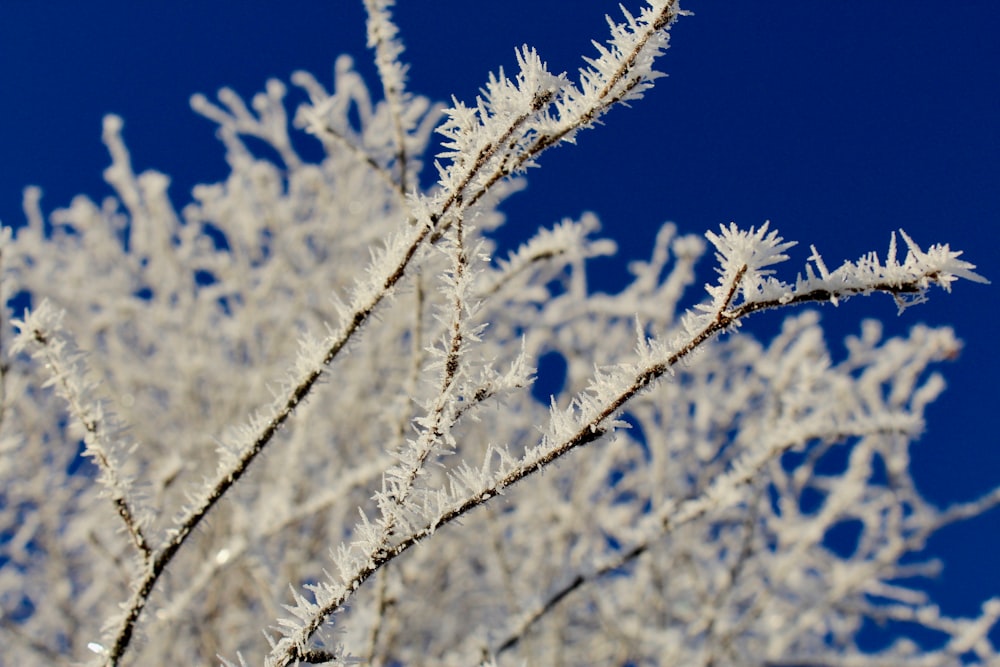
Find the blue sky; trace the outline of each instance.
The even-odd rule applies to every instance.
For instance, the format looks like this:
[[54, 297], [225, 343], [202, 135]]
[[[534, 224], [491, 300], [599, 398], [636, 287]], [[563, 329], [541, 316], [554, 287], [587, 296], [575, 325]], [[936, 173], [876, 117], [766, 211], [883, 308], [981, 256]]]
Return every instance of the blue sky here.
[[[875, 248], [883, 254], [891, 231], [902, 227], [921, 244], [948, 242], [994, 281], [1000, 279], [1000, 78], [1000, 5], [995, 0], [917, 1], [714, 2], [689, 0], [695, 15], [679, 22], [661, 68], [668, 73], [642, 102], [607, 116], [605, 127], [579, 135], [579, 145], [546, 154], [529, 187], [505, 206], [512, 222], [503, 243], [512, 245], [538, 227], [592, 209], [602, 217], [606, 234], [618, 240], [623, 258], [601, 264], [594, 278], [606, 290], [622, 286], [625, 259], [643, 256], [663, 220], [674, 220], [684, 232], [700, 232], [730, 221], [753, 226], [769, 219], [787, 237], [803, 243], [793, 254], [793, 270], [803, 263], [813, 242], [831, 266]], [[77, 192], [100, 198], [110, 193], [100, 174], [109, 161], [100, 142], [101, 117], [110, 111], [125, 117], [125, 136], [137, 169], [155, 168], [171, 176], [173, 199], [183, 205], [193, 184], [221, 179], [227, 171], [212, 125], [189, 110], [189, 95], [229, 86], [249, 97], [268, 79], [304, 69], [329, 82], [336, 55], [351, 52], [364, 73], [373, 73], [365, 48], [361, 1], [125, 1], [1, 0], [0, 13], [0, 222], [20, 223], [22, 186], [42, 185], [44, 211], [67, 204]], [[834, 346], [865, 317], [880, 317], [894, 333], [920, 322], [953, 325], [966, 344], [959, 361], [942, 368], [950, 384], [946, 395], [930, 409], [928, 433], [913, 449], [915, 473], [923, 491], [939, 504], [969, 499], [1000, 483], [995, 418], [998, 390], [996, 287], [959, 283], [952, 294], [932, 293], [930, 302], [898, 316], [891, 299], [873, 298], [822, 310]], [[575, 71], [592, 38], [605, 39], [604, 13], [617, 13], [617, 1], [509, 0], [499, 3], [441, 0], [401, 3], [397, 15], [407, 49], [412, 90], [438, 100], [472, 99], [489, 71], [514, 65], [513, 49], [524, 42], [536, 47], [554, 70]], [[946, 563], [942, 577], [927, 587], [948, 613], [974, 613], [983, 597], [1000, 594], [1000, 571], [993, 565], [1000, 542], [1000, 511], [945, 531], [931, 545]], [[776, 330], [778, 318], [765, 316], [751, 327], [763, 335]]]

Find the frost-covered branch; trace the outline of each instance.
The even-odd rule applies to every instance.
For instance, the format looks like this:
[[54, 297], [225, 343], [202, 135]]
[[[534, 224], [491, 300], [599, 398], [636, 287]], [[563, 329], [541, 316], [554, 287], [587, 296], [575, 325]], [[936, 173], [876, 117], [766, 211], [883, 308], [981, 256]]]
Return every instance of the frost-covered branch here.
[[406, 135], [412, 128], [408, 127], [410, 120], [406, 107], [410, 100], [405, 88], [406, 74], [406, 66], [399, 61], [404, 48], [398, 37], [398, 30], [392, 19], [390, 9], [395, 0], [365, 0], [365, 7], [368, 14], [368, 46], [376, 51], [375, 61], [382, 84], [384, 95], [391, 115], [396, 146], [396, 160], [399, 172], [399, 190], [405, 194], [408, 188], [407, 181], [407, 154]]
[[49, 377], [44, 386], [54, 386], [57, 392], [68, 404], [72, 415], [83, 432], [84, 454], [95, 462], [100, 471], [99, 482], [103, 485], [135, 548], [141, 569], [148, 568], [154, 549], [147, 540], [145, 525], [149, 522], [139, 505], [132, 479], [125, 473], [123, 460], [136, 447], [125, 439], [124, 428], [95, 396], [100, 386], [91, 379], [83, 354], [62, 325], [64, 313], [48, 302], [44, 302], [26, 318], [12, 323], [20, 331], [10, 350], [12, 355], [33, 347], [33, 357], [42, 360]]
[[[769, 277], [767, 267], [788, 259], [781, 253], [792, 245], [764, 226], [759, 230], [739, 231], [734, 225], [723, 229], [721, 235], [707, 234], [718, 251], [720, 282], [707, 288], [712, 300], [684, 322], [685, 336], [668, 345], [640, 338], [637, 362], [597, 374], [585, 391], [578, 394], [566, 410], [552, 407], [549, 426], [541, 443], [528, 449], [520, 460], [515, 460], [502, 448], [490, 447], [481, 469], [462, 465], [451, 476], [451, 490], [438, 492], [435, 512], [424, 527], [416, 529], [387, 549], [384, 532], [377, 539], [366, 519], [359, 527], [361, 556], [344, 549], [337, 558], [341, 581], [328, 581], [312, 587], [317, 602], [309, 602], [299, 595], [292, 612], [302, 622], [285, 621], [283, 625], [292, 631], [276, 644], [269, 659], [275, 666], [294, 663], [311, 636], [379, 569], [431, 534], [575, 450], [594, 442], [624, 425], [616, 419], [628, 402], [651, 387], [713, 337], [737, 325], [740, 320], [761, 309], [812, 301], [837, 301], [858, 294], [885, 291], [895, 295], [921, 293], [932, 283], [948, 288], [957, 276], [982, 281], [969, 263], [961, 262], [944, 245], [924, 254], [912, 242], [909, 258], [900, 266], [890, 249], [891, 282], [875, 259], [868, 259], [863, 276], [857, 276], [859, 263], [846, 263], [841, 275], [801, 280], [792, 288]], [[787, 448], [812, 439], [827, 439], [837, 428], [822, 417], [820, 431], [811, 428], [808, 421], [797, 420], [775, 429], [783, 445], [765, 448], [766, 454], [746, 457], [735, 462], [731, 472], [715, 480], [702, 496], [680, 506], [671, 505], [659, 520], [666, 525], [687, 523], [733, 495], [734, 486], [748, 483], [765, 464]], [[920, 421], [889, 414], [885, 425], [878, 420], [865, 428], [913, 434], [920, 429]], [[748, 301], [746, 295], [783, 289], [779, 299]], [[733, 302], [741, 293], [745, 299], [739, 305]], [[645, 550], [640, 544], [635, 555]]]

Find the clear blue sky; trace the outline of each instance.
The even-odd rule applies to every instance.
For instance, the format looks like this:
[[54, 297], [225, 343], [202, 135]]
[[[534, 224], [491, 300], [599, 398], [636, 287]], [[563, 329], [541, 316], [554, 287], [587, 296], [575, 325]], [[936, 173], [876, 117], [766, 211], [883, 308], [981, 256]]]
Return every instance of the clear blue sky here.
[[[804, 242], [793, 257], [800, 266], [814, 242], [830, 266], [874, 248], [884, 253], [890, 231], [902, 227], [920, 243], [949, 242], [993, 280], [1000, 281], [1000, 4], [996, 0], [916, 1], [716, 2], [689, 0], [694, 16], [680, 21], [661, 68], [669, 73], [642, 103], [610, 114], [603, 128], [580, 135], [580, 144], [545, 155], [527, 190], [510, 202], [510, 245], [540, 225], [593, 209], [622, 248], [622, 260], [600, 264], [597, 281], [610, 290], [624, 281], [624, 259], [643, 255], [661, 222], [672, 219], [685, 231], [700, 232], [732, 220], [747, 226], [768, 219], [789, 238]], [[46, 212], [82, 192], [99, 199], [110, 192], [100, 176], [108, 161], [100, 141], [100, 118], [110, 111], [125, 117], [125, 136], [137, 169], [155, 168], [171, 176], [174, 200], [182, 206], [192, 185], [222, 178], [227, 170], [211, 124], [189, 110], [188, 97], [230, 85], [246, 97], [261, 89], [265, 80], [305, 68], [328, 82], [336, 55], [349, 51], [368, 74], [360, 0], [118, 1], [0, 0], [0, 221], [19, 224], [22, 186], [42, 185]], [[913, 451], [916, 476], [926, 495], [940, 503], [970, 499], [1000, 482], [995, 412], [998, 408], [997, 287], [958, 283], [953, 294], [932, 293], [930, 303], [897, 316], [889, 298], [857, 300], [823, 313], [835, 344], [869, 315], [886, 320], [890, 331], [900, 332], [917, 322], [953, 325], [967, 344], [960, 360], [943, 368], [951, 388], [929, 412], [929, 430]], [[537, 0], [409, 2], [397, 10], [411, 67], [411, 89], [434, 99], [472, 99], [490, 70], [513, 66], [515, 45], [535, 45], [553, 69], [575, 71], [592, 38], [605, 39], [604, 12], [617, 13], [617, 2]], [[941, 579], [927, 586], [947, 613], [973, 613], [983, 597], [1000, 594], [1000, 511], [945, 531], [931, 545], [947, 564]], [[775, 330], [777, 319], [764, 317], [753, 327], [765, 334]]]

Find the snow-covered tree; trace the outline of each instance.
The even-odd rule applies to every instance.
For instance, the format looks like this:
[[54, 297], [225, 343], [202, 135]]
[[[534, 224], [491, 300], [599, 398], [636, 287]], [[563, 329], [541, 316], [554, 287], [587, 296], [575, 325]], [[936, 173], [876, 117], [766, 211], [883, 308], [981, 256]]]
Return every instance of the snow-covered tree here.
[[[499, 206], [551, 147], [580, 140], [615, 107], [638, 101], [653, 83], [680, 7], [659, 0], [609, 22], [610, 32], [574, 76], [551, 73], [534, 49], [517, 50], [518, 71], [492, 74], [477, 99], [445, 108], [409, 91], [390, 0], [364, 0], [381, 93], [373, 95], [346, 55], [337, 61], [332, 87], [303, 72], [292, 79], [310, 98], [288, 122], [284, 84], [273, 80], [248, 105], [231, 91], [191, 100], [195, 110], [217, 123], [231, 172], [225, 182], [199, 186], [181, 211], [166, 197], [167, 176], [132, 170], [119, 117], [106, 118], [103, 137], [113, 160], [104, 177], [118, 195], [99, 203], [82, 196], [45, 217], [36, 187], [25, 192], [27, 224], [0, 237], [3, 298], [11, 304], [2, 324], [0, 428], [0, 664], [210, 664], [367, 664], [702, 665], [747, 664], [947, 665], [1000, 660], [988, 634], [1000, 616], [1000, 597], [985, 602], [978, 618], [949, 618], [909, 583], [936, 565], [911, 558], [937, 529], [997, 505], [1000, 492], [942, 510], [923, 500], [909, 472], [909, 447], [922, 431], [924, 409], [944, 387], [932, 365], [955, 356], [960, 345], [950, 328], [914, 327], [907, 336], [885, 338], [877, 321], [865, 322], [837, 356], [828, 351], [813, 305], [883, 291], [902, 309], [921, 302], [927, 290], [981, 277], [947, 245], [921, 246], [904, 232], [888, 232], [889, 248], [830, 269], [816, 248], [799, 272], [784, 269], [789, 243], [767, 225], [727, 225], [699, 236], [664, 224], [649, 257], [631, 264], [632, 283], [615, 295], [588, 289], [587, 260], [616, 252], [592, 214], [543, 229], [508, 256], [497, 256], [492, 233], [505, 222]], [[855, 636], [865, 619], [911, 621], [950, 636], [940, 649], [924, 651], [905, 638], [876, 654], [859, 649]], [[790, 308], [780, 334], [762, 343], [739, 329], [758, 310]], [[546, 355], [565, 361], [564, 378], [539, 402], [534, 367]], [[309, 162], [294, 149], [290, 124], [322, 144], [323, 159]], [[699, 288], [695, 266], [708, 252], [716, 271], [697, 306], [683, 308]], [[442, 137], [431, 188], [420, 184], [436, 131]], [[247, 146], [248, 137], [273, 147], [273, 161]], [[847, 547], [828, 543], [832, 531], [851, 534]]]

